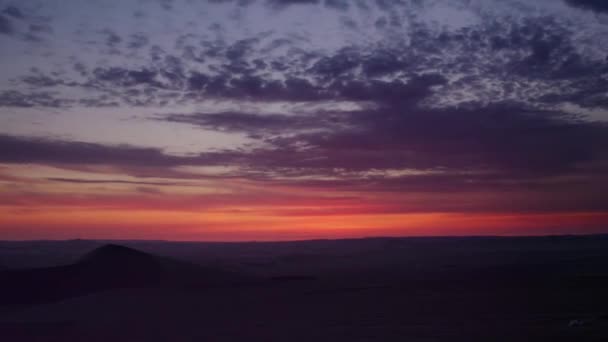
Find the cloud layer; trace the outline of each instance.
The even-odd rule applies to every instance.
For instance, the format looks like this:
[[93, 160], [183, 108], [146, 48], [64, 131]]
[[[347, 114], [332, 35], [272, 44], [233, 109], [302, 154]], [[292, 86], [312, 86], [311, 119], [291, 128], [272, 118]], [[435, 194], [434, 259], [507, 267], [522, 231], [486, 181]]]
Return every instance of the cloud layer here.
[[[10, 168], [33, 165], [104, 174], [105, 178], [80, 178], [67, 174], [40, 177], [51, 186], [139, 186], [139, 195], [153, 196], [186, 180], [213, 180], [219, 184], [230, 184], [236, 180], [270, 187], [351, 194], [375, 208], [390, 211], [434, 210], [505, 211], [603, 211], [608, 200], [608, 28], [608, 8], [603, 1], [582, 0], [540, 1], [530, 4], [518, 1], [476, 1], [211, 0], [197, 3], [177, 0], [142, 3], [133, 0], [110, 6], [74, 2], [66, 11], [32, 1], [9, 4], [0, 9], [0, 44], [6, 47], [0, 69], [6, 76], [0, 83], [0, 164]], [[425, 205], [413, 206], [407, 193], [416, 194]], [[134, 129], [124, 134], [127, 123]]]

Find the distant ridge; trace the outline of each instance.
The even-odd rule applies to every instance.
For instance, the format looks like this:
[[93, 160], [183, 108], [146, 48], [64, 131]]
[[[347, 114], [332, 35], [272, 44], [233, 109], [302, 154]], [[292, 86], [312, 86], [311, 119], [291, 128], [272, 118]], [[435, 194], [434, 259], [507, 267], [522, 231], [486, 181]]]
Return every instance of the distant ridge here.
[[88, 294], [101, 291], [123, 288], [153, 288], [164, 287], [197, 288], [228, 285], [240, 282], [243, 278], [231, 273], [216, 269], [206, 268], [193, 264], [150, 254], [127, 247], [114, 244], [108, 244], [97, 248], [85, 254], [74, 264], [62, 266], [43, 268], [12, 270], [0, 270], [0, 305], [32, 304]]
[[115, 272], [126, 271], [139, 273], [146, 272], [160, 272], [160, 258], [150, 254], [127, 247], [113, 244], [108, 244], [97, 248], [81, 257], [76, 264], [86, 267], [92, 267], [97, 269], [97, 271], [106, 271]]
[[109, 260], [113, 259], [124, 258], [135, 258], [150, 257], [151, 255], [147, 253], [139, 251], [135, 249], [115, 244], [107, 244], [97, 248], [86, 254], [80, 259], [80, 262], [87, 262], [100, 260], [105, 259]]

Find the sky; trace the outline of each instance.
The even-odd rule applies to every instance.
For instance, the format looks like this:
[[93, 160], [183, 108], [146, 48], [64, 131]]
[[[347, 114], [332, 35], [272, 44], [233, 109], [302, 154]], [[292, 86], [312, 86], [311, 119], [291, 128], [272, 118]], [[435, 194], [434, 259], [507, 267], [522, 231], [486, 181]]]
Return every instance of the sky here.
[[365, 237], [370, 236], [504, 235], [538, 235], [608, 233], [608, 3], [604, 0], [101, 0], [0, 0], [0, 239], [146, 239], [226, 241]]

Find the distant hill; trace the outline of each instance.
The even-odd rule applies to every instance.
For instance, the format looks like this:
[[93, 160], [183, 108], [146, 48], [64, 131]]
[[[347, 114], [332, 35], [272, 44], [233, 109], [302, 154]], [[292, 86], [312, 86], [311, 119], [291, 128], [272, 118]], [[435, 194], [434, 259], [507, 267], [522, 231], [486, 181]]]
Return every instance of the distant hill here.
[[237, 284], [244, 281], [244, 277], [222, 270], [207, 268], [185, 262], [146, 253], [130, 248], [109, 243], [86, 254], [73, 264], [55, 267], [13, 270], [0, 270], [0, 305], [29, 304], [50, 301], [118, 288], [157, 288], [162, 287], [199, 288]]

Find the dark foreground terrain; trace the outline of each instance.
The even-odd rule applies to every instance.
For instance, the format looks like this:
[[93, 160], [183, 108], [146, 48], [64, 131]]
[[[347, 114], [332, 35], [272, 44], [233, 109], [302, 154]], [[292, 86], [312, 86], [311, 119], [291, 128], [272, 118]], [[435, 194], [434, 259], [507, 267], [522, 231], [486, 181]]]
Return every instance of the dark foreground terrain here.
[[499, 341], [608, 341], [608, 237], [603, 236], [577, 237], [497, 238], [387, 238], [352, 240], [269, 243], [189, 243], [125, 241], [113, 242], [79, 240], [58, 242], [0, 242], [0, 340], [5, 341]]

